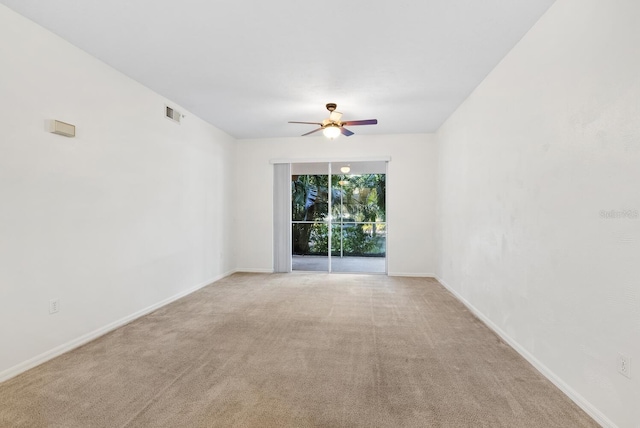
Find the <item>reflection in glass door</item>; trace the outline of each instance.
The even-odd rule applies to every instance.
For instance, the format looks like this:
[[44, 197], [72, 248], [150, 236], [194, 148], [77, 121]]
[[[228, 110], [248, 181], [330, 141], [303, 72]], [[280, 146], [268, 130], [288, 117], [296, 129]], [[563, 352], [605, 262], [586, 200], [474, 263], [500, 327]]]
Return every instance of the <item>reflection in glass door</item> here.
[[292, 164], [292, 270], [313, 271], [386, 273], [386, 162], [359, 162], [347, 164], [336, 163]]

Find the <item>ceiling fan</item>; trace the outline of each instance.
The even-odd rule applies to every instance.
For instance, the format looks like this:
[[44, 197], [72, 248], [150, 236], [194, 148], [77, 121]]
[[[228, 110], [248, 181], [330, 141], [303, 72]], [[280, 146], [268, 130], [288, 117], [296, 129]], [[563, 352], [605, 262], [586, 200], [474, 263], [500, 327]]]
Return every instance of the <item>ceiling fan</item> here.
[[342, 113], [335, 111], [337, 105], [334, 103], [329, 103], [325, 105], [330, 114], [329, 118], [324, 120], [321, 122], [302, 122], [290, 121], [289, 123], [317, 125], [321, 127], [301, 135], [304, 136], [309, 135], [322, 130], [324, 135], [329, 138], [333, 139], [340, 135], [350, 136], [354, 134], [353, 132], [343, 127], [345, 126], [366, 125], [373, 125], [377, 124], [377, 119], [359, 120], [341, 122]]

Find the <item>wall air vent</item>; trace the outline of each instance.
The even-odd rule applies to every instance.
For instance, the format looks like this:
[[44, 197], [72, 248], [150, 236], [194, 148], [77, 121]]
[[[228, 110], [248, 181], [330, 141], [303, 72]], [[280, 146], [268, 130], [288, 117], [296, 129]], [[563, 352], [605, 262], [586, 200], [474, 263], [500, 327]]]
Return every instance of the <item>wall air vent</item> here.
[[165, 117], [179, 124], [182, 116], [180, 112], [168, 106], [165, 106]]

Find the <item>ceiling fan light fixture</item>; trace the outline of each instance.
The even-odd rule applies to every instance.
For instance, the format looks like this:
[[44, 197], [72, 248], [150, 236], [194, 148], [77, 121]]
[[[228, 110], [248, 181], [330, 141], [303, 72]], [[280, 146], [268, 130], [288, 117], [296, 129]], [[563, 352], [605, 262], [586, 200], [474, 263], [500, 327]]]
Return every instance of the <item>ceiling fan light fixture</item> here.
[[333, 139], [339, 136], [341, 132], [339, 127], [336, 125], [327, 125], [323, 130], [323, 132], [324, 136], [330, 139]]
[[343, 126], [368, 125], [373, 125], [377, 124], [377, 119], [358, 120], [342, 121], [342, 113], [335, 111], [336, 107], [336, 103], [330, 103], [325, 106], [330, 113], [330, 117], [319, 122], [288, 121], [290, 123], [316, 125], [319, 127], [307, 133], [302, 134], [302, 136], [310, 135], [320, 131], [328, 138], [333, 140], [341, 134], [347, 137], [355, 134], [353, 132]]

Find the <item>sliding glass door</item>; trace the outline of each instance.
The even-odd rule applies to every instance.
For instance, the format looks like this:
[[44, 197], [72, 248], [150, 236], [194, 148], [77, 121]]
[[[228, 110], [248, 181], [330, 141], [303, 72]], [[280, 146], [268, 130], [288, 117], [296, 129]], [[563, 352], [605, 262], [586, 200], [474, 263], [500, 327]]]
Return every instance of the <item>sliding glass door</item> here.
[[313, 271], [386, 273], [386, 162], [355, 162], [353, 163], [335, 163], [293, 164], [291, 185], [292, 193], [292, 270]]

